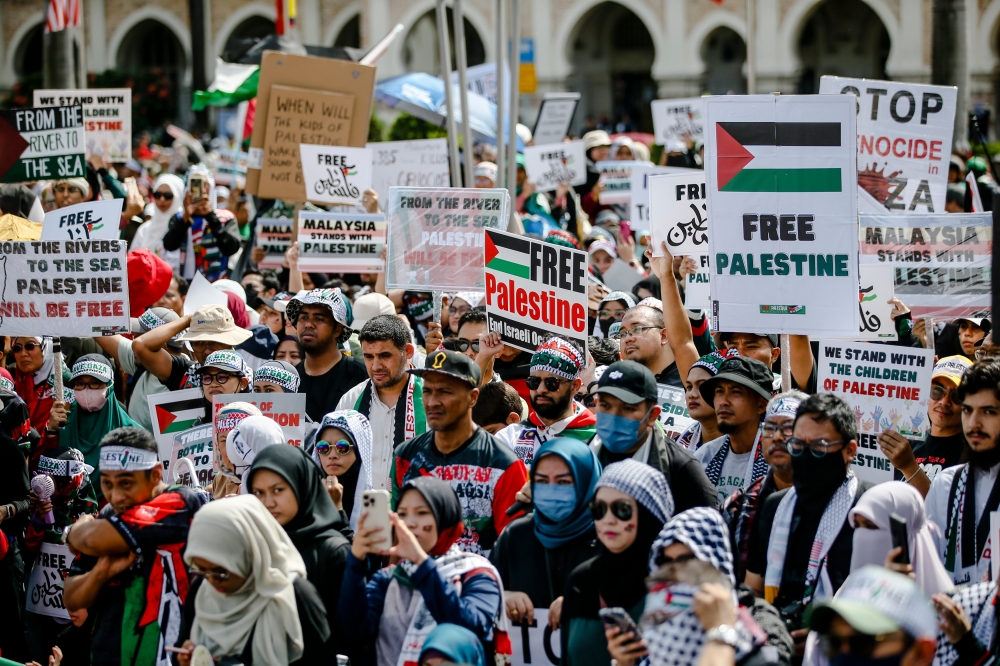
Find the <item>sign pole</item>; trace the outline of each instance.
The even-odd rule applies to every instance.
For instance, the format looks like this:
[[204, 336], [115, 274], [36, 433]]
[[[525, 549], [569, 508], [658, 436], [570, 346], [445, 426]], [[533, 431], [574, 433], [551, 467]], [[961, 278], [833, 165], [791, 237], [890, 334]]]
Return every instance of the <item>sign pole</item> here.
[[517, 138], [516, 127], [518, 119], [519, 93], [521, 0], [510, 0], [511, 4], [510, 9], [511, 28], [510, 35], [510, 68], [511, 72], [508, 147], [507, 186], [512, 201], [516, 201], [517, 167], [516, 163], [517, 147]]
[[790, 357], [790, 347], [788, 334], [780, 334], [780, 351], [781, 373], [781, 382], [782, 392], [786, 392], [791, 390]]
[[473, 141], [471, 127], [469, 120], [467, 76], [467, 59], [462, 0], [454, 0], [453, 7], [453, 15], [456, 57], [459, 81], [461, 111], [463, 135], [464, 175], [464, 183], [455, 182], [453, 186], [473, 187]]
[[63, 380], [63, 357], [61, 349], [61, 337], [53, 337], [52, 341], [53, 347], [54, 371], [54, 389], [56, 401], [63, 401], [64, 397]]
[[747, 82], [747, 93], [752, 95], [756, 93], [755, 50], [755, 20], [756, 4], [755, 0], [746, 0], [746, 60]]
[[934, 326], [934, 322], [932, 317], [924, 317], [925, 327], [925, 335], [928, 349], [935, 350], [936, 346]]
[[505, 19], [506, 14], [504, 0], [496, 0], [496, 33], [497, 65], [496, 70], [497, 92], [496, 152], [498, 171], [496, 188], [504, 188], [506, 179], [505, 158], [505, 146], [504, 142], [506, 122], [505, 75], [507, 59], [507, 25]]
[[448, 139], [452, 182], [460, 183], [461, 175], [458, 154], [457, 132], [454, 115], [454, 109], [453, 88], [451, 82], [451, 58], [448, 35], [447, 9], [444, 0], [438, 0], [437, 7], [437, 23], [439, 39], [439, 54], [441, 62], [442, 79], [444, 83], [447, 115], [446, 124]]

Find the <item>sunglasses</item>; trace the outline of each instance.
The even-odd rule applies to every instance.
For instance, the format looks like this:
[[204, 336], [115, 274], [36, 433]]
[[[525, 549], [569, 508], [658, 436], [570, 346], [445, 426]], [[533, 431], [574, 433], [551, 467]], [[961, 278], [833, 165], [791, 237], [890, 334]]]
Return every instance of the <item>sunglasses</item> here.
[[98, 382], [78, 382], [72, 387], [76, 390], [84, 390], [88, 389], [93, 390], [99, 390], [106, 389], [108, 385]]
[[930, 398], [935, 401], [941, 401], [947, 395], [952, 403], [959, 403], [956, 389], [950, 389], [937, 385], [931, 385]]
[[528, 376], [525, 381], [530, 391], [535, 391], [542, 385], [543, 381], [546, 388], [549, 392], [553, 392], [558, 391], [563, 383], [570, 383], [572, 380], [556, 378], [557, 377], [547, 377], [543, 379], [537, 376]]
[[617, 321], [621, 321], [623, 319], [625, 312], [624, 310], [616, 312], [612, 312], [607, 310], [600, 310], [598, 313], [600, 319], [612, 318]]
[[822, 458], [833, 451], [834, 447], [846, 444], [847, 440], [840, 440], [832, 442], [828, 442], [823, 439], [819, 439], [808, 442], [798, 438], [787, 439], [786, 446], [790, 454], [796, 457], [802, 455], [807, 448], [815, 458]]
[[226, 582], [232, 577], [231, 573], [225, 571], [219, 572], [209, 572], [201, 569], [195, 565], [191, 564], [189, 568], [190, 574], [196, 576], [200, 576], [210, 580], [214, 580], [218, 582]]
[[234, 376], [228, 373], [221, 372], [216, 374], [204, 373], [202, 374], [201, 381], [202, 385], [210, 385], [214, 382], [220, 385], [220, 386], [225, 384]]
[[171, 192], [154, 192], [151, 196], [155, 199], [163, 199], [169, 201], [174, 199], [174, 194]]
[[456, 351], [464, 353], [466, 351], [471, 347], [474, 352], [478, 354], [480, 350], [480, 343], [478, 340], [472, 341], [461, 339], [456, 339], [453, 343]]
[[16, 354], [21, 352], [26, 351], [30, 353], [42, 346], [38, 343], [32, 342], [22, 344], [16, 344], [11, 347], [11, 351]]
[[315, 447], [316, 452], [321, 455], [328, 455], [333, 450], [335, 450], [337, 454], [343, 456], [350, 452], [354, 445], [350, 442], [342, 439], [335, 442], [330, 442], [323, 440], [316, 442]]
[[[867, 634], [856, 632], [846, 637], [837, 636], [828, 633], [820, 634], [819, 639], [822, 650], [831, 660], [843, 652], [843, 648], [846, 646], [850, 655], [857, 657], [871, 657], [879, 643], [891, 638], [895, 634]], [[908, 640], [903, 641], [909, 645], [904, 645], [904, 653], [912, 643]]]
[[620, 499], [614, 501], [609, 504], [601, 500], [593, 500], [589, 506], [592, 516], [595, 521], [601, 520], [605, 515], [609, 508], [614, 516], [621, 521], [628, 521], [632, 518], [634, 511], [632, 504], [625, 500]]

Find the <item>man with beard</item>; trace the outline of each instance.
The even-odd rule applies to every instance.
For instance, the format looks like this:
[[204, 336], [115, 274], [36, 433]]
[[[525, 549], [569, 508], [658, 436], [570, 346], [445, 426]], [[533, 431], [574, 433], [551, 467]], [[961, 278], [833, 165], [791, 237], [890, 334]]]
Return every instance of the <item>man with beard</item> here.
[[731, 531], [733, 552], [736, 556], [737, 580], [741, 580], [746, 569], [747, 554], [753, 546], [755, 532], [754, 528], [759, 509], [769, 496], [775, 492], [792, 486], [791, 458], [786, 447], [786, 440], [792, 436], [794, 420], [797, 409], [808, 396], [800, 391], [791, 391], [774, 396], [768, 405], [761, 431], [761, 449], [769, 469], [766, 475], [756, 480], [748, 487], [739, 489], [724, 503], [723, 512]]
[[802, 628], [804, 610], [812, 600], [830, 597], [841, 587], [850, 573], [854, 531], [848, 519], [849, 511], [871, 484], [858, 479], [850, 468], [858, 448], [856, 419], [850, 407], [841, 399], [831, 394], [817, 394], [803, 401], [796, 412], [793, 435], [786, 443], [791, 459], [793, 487], [775, 492], [763, 503], [757, 522], [756, 547], [751, 549], [747, 556], [745, 583], [760, 597], [775, 605], [791, 630], [797, 654], [801, 656], [808, 631]]
[[694, 455], [704, 468], [709, 479], [717, 489], [720, 505], [738, 489], [747, 487], [766, 474], [768, 467], [759, 443], [760, 424], [772, 394], [771, 371], [762, 363], [752, 358], [736, 357], [724, 361], [719, 367], [718, 373], [701, 384], [700, 392], [704, 401], [713, 407], [716, 413], [717, 427], [723, 435], [699, 448]]
[[583, 383], [579, 376], [586, 363], [584, 353], [573, 344], [559, 337], [552, 337], [539, 346], [531, 359], [530, 374], [526, 381], [530, 394], [531, 405], [534, 411], [523, 421], [506, 427], [495, 435], [499, 441], [509, 446], [530, 469], [534, 453], [540, 445], [554, 437], [568, 437], [587, 442], [594, 436], [596, 419], [593, 413], [573, 399]]
[[374, 489], [388, 489], [390, 469], [395, 448], [407, 440], [424, 433], [427, 429], [422, 398], [423, 381], [419, 376], [408, 374], [414, 352], [409, 329], [397, 315], [379, 315], [367, 321], [358, 336], [369, 378], [348, 391], [339, 401], [337, 410], [355, 410], [367, 417], [372, 431], [372, 460], [365, 462], [371, 470], [372, 481]]
[[321, 422], [325, 414], [334, 410], [344, 394], [367, 378], [365, 364], [359, 360], [346, 356], [341, 352], [340, 345], [348, 340], [353, 332], [350, 326], [353, 319], [340, 289], [315, 289], [291, 298], [286, 308], [286, 315], [296, 329], [300, 344], [304, 351], [304, 359], [297, 367], [301, 380], [301, 392], [306, 394], [306, 412], [313, 421]]
[[1000, 506], [1000, 483], [996, 483], [1000, 461], [1000, 361], [988, 361], [975, 363], [965, 374], [956, 392], [957, 399], [962, 405], [962, 428], [970, 448], [969, 463], [941, 470], [935, 477], [926, 498], [927, 518], [942, 529], [935, 537], [941, 559], [956, 585], [986, 581], [990, 575], [990, 514]]

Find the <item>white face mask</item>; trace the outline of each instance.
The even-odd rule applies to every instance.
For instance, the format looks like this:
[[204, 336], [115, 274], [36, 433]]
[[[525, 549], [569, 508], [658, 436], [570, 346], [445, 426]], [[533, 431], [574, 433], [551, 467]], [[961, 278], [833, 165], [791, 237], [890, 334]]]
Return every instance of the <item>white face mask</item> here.
[[89, 389], [74, 389], [74, 394], [77, 402], [81, 408], [89, 412], [96, 412], [101, 410], [107, 402], [107, 389]]

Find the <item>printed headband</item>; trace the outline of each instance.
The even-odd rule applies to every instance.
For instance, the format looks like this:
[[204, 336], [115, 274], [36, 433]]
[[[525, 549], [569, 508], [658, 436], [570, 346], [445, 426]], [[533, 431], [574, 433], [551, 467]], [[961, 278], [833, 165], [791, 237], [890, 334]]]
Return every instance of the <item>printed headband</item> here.
[[772, 399], [768, 406], [765, 414], [765, 418], [776, 417], [786, 417], [795, 418], [798, 409], [802, 401], [796, 398], [788, 396]]
[[143, 449], [136, 449], [124, 446], [110, 445], [100, 448], [99, 469], [103, 472], [127, 471], [126, 472], [150, 470], [160, 465], [157, 453]]
[[[167, 321], [157, 315], [151, 308], [142, 313], [138, 318], [138, 322], [147, 332], [155, 329], [168, 323]], [[178, 341], [183, 334], [183, 332], [177, 334], [169, 339], [172, 341]]]
[[50, 476], [73, 477], [85, 473], [89, 475], [93, 472], [93, 468], [82, 461], [57, 459], [41, 456], [38, 463], [37, 471]]
[[106, 383], [110, 383], [113, 379], [112, 369], [109, 365], [88, 358], [84, 358], [77, 362], [73, 367], [71, 380], [74, 380], [81, 376], [91, 376], [100, 379]]
[[16, 393], [15, 386], [13, 382], [9, 379], [5, 377], [0, 376], [0, 389], [13, 393]]
[[561, 338], [553, 337], [541, 345], [533, 355], [530, 364], [530, 371], [541, 370], [550, 372], [558, 376], [571, 380], [578, 378], [581, 370], [585, 364], [585, 360], [575, 347]]
[[713, 377], [718, 374], [720, 366], [727, 360], [738, 357], [738, 352], [734, 349], [728, 349], [724, 350], [717, 350], [701, 357], [692, 366], [692, 368], [701, 368], [710, 373]]
[[293, 393], [297, 393], [300, 382], [300, 378], [298, 374], [287, 371], [286, 369], [276, 364], [266, 363], [257, 369], [253, 376], [253, 383], [263, 382], [272, 383], [282, 387], [286, 392]]

